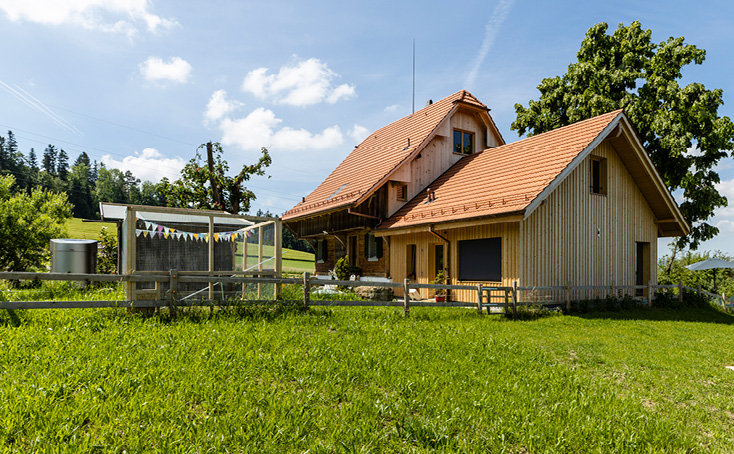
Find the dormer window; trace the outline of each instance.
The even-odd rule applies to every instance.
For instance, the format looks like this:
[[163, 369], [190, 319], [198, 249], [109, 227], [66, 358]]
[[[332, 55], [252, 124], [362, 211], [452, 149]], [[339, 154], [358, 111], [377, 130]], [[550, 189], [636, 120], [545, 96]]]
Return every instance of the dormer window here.
[[453, 134], [453, 152], [459, 154], [463, 154], [468, 155], [473, 153], [473, 139], [474, 133], [457, 129], [454, 129]]

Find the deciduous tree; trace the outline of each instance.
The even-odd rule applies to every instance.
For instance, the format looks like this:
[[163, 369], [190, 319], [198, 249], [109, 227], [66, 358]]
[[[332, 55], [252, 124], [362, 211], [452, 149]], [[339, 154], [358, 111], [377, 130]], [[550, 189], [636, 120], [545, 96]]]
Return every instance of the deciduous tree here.
[[596, 24], [588, 30], [577, 55], [577, 61], [569, 65], [567, 73], [561, 76], [543, 79], [539, 86], [540, 99], [530, 101], [527, 108], [519, 104], [515, 105], [517, 117], [511, 128], [521, 134], [537, 134], [623, 107], [635, 127], [645, 148], [671, 191], [682, 190], [683, 201], [679, 206], [692, 227], [690, 235], [677, 239], [679, 247], [697, 248], [699, 243], [715, 236], [719, 230], [707, 222], [713, 216], [715, 208], [726, 206], [728, 201], [714, 187], [720, 180], [714, 168], [734, 145], [734, 125], [728, 117], [718, 116], [718, 109], [723, 103], [723, 93], [721, 89], [708, 90], [702, 83], [679, 84], [684, 66], [691, 64], [702, 64], [705, 58], [705, 50], [684, 42], [684, 37], [670, 38], [656, 45], [652, 40], [651, 31], [642, 29], [638, 21], [625, 27], [622, 23], [612, 35], [607, 34], [607, 23]]
[[[229, 167], [227, 162], [222, 158], [223, 150], [219, 143], [202, 144], [198, 149], [197, 153], [181, 171], [181, 178], [171, 183], [165, 177], [160, 183], [159, 190], [165, 197], [169, 206], [226, 211], [235, 214], [249, 211], [251, 201], [255, 199], [255, 194], [244, 186], [244, 182], [249, 180], [253, 175], [265, 175], [265, 169], [271, 164], [271, 158], [266, 148], [261, 149], [261, 156], [256, 164], [243, 166], [240, 172], [235, 176], [228, 176]], [[212, 157], [203, 163], [199, 150], [211, 145]]]
[[30, 193], [12, 191], [16, 179], [11, 176], [0, 176], [0, 271], [20, 271], [38, 267], [48, 258], [50, 239], [66, 236], [65, 222], [71, 215], [71, 207], [63, 193], [54, 193], [37, 188]]

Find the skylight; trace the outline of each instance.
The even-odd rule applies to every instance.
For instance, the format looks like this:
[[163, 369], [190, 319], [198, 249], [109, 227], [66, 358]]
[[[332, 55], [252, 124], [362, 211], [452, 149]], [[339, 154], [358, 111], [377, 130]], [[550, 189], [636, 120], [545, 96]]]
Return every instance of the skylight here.
[[326, 201], [327, 201], [333, 198], [337, 195], [346, 187], [348, 183], [346, 183], [341, 186], [332, 194], [327, 198], [326, 197]]

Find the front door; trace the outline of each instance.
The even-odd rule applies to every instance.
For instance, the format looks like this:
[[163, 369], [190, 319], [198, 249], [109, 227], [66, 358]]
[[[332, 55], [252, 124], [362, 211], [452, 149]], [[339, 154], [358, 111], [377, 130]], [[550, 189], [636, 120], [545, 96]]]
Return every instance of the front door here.
[[[650, 278], [650, 242], [636, 242], [635, 273], [635, 285], [648, 285]], [[640, 296], [649, 297], [649, 289], [636, 289], [635, 296]]]

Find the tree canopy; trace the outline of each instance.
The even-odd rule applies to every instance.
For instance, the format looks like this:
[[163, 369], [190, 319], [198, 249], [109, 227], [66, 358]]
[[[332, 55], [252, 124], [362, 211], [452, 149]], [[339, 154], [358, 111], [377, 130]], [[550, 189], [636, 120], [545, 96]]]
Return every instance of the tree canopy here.
[[530, 101], [527, 108], [519, 104], [515, 105], [517, 117], [511, 127], [521, 135], [541, 133], [607, 112], [622, 108], [636, 129], [643, 144], [670, 191], [682, 190], [684, 200], [680, 205], [681, 211], [691, 225], [692, 233], [677, 240], [678, 247], [696, 249], [700, 242], [714, 237], [719, 229], [708, 223], [716, 208], [727, 206], [727, 201], [714, 186], [721, 181], [713, 167], [734, 147], [734, 125], [729, 117], [717, 115], [718, 109], [723, 103], [723, 93], [721, 89], [708, 90], [702, 83], [679, 84], [684, 66], [691, 64], [703, 64], [706, 51], [685, 42], [683, 37], [672, 38], [655, 45], [650, 29], [644, 30], [636, 20], [626, 28], [622, 23], [612, 35], [607, 34], [608, 24], [596, 24], [588, 30], [577, 55], [577, 61], [569, 65], [566, 74], [542, 80], [539, 86], [540, 99]]
[[[236, 176], [228, 176], [229, 167], [227, 161], [222, 158], [223, 150], [220, 143], [210, 143], [202, 145], [198, 148], [195, 157], [191, 159], [181, 171], [181, 178], [171, 183], [164, 177], [160, 183], [159, 190], [167, 200], [168, 206], [216, 210], [220, 210], [235, 214], [249, 211], [251, 201], [255, 199], [255, 194], [244, 186], [244, 182], [249, 180], [254, 175], [265, 175], [265, 169], [271, 164], [271, 158], [266, 147], [261, 149], [261, 156], [256, 164], [244, 165]], [[203, 148], [208, 148], [208, 158], [204, 163], [199, 151]]]

